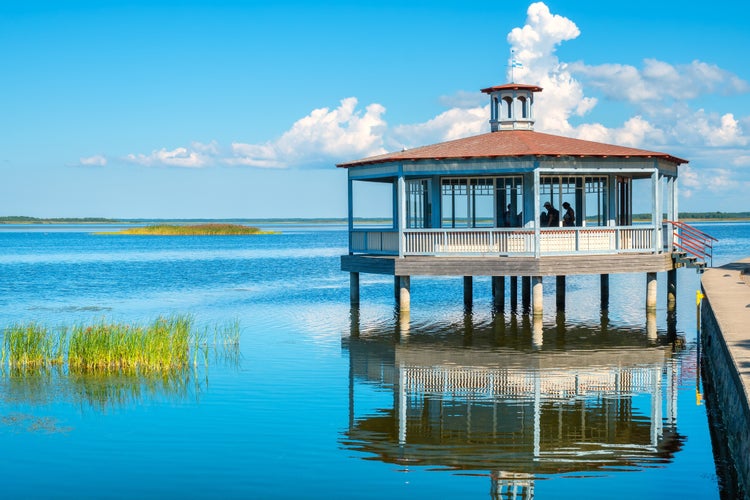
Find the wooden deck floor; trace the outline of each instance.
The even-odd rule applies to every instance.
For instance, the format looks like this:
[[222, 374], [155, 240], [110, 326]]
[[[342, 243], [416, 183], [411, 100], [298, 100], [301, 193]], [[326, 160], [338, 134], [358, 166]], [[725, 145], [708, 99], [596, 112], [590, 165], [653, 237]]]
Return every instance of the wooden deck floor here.
[[361, 255], [345, 255], [341, 257], [341, 271], [400, 276], [553, 276], [661, 272], [676, 268], [669, 253], [660, 254], [618, 254], [575, 256], [554, 256], [537, 258], [529, 257], [426, 257], [416, 256], [401, 258], [393, 256]]

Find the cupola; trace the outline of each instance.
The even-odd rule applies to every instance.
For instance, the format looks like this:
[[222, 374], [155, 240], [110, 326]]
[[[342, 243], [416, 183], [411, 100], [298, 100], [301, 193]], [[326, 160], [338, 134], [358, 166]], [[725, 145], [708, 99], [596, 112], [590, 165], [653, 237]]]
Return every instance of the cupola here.
[[533, 109], [534, 93], [543, 91], [541, 87], [532, 85], [511, 83], [487, 88], [480, 90], [484, 93], [489, 94], [491, 115], [490, 119], [491, 131], [495, 132], [505, 130], [533, 130], [534, 118]]

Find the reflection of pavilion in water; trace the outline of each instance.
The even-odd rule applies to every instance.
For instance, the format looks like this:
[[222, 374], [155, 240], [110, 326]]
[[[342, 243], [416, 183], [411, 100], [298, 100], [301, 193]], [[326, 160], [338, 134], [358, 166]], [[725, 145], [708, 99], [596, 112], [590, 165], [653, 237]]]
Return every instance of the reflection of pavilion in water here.
[[[644, 332], [580, 327], [545, 331], [545, 346], [534, 350], [529, 324], [509, 328], [501, 316], [502, 328], [496, 323], [485, 328], [467, 327], [451, 336], [418, 333], [412, 326], [409, 336], [360, 332], [355, 326], [350, 337], [342, 340], [350, 361], [350, 422], [344, 444], [388, 463], [445, 467], [451, 470], [491, 470], [493, 496], [500, 498], [533, 498], [534, 478], [538, 475], [628, 467], [670, 461], [684, 439], [677, 432], [677, 388], [679, 364], [672, 357], [672, 348], [647, 338]], [[393, 391], [393, 406], [365, 415], [356, 415], [356, 387], [358, 383], [374, 384]]]

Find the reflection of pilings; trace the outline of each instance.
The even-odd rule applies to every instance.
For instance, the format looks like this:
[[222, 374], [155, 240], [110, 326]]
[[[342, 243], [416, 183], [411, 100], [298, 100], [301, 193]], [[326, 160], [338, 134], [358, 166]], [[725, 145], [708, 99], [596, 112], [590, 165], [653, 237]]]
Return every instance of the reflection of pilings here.
[[556, 277], [556, 306], [558, 311], [565, 311], [566, 295], [566, 277], [563, 275]]
[[350, 272], [350, 304], [354, 306], [355, 305], [359, 305], [360, 301], [360, 277], [358, 272]]
[[534, 478], [532, 475], [520, 473], [511, 473], [500, 471], [491, 473], [491, 499], [502, 500], [510, 499], [517, 500], [533, 500], [534, 496]]
[[677, 336], [677, 316], [675, 311], [667, 311], [667, 338], [670, 343], [675, 343]]
[[657, 340], [657, 332], [656, 313], [653, 311], [648, 311], [646, 321], [647, 338], [650, 340]]
[[601, 274], [600, 277], [600, 284], [601, 306], [601, 311], [607, 311], [609, 307], [609, 274]]
[[658, 444], [658, 439], [662, 432], [662, 372], [661, 367], [653, 367], [652, 369], [653, 387], [651, 393], [651, 443], [655, 448]]
[[676, 308], [676, 300], [677, 278], [677, 269], [673, 269], [667, 272], [667, 311], [674, 311]]
[[535, 349], [540, 349], [543, 344], [543, 331], [542, 316], [536, 314], [533, 319], [532, 326], [533, 329], [532, 334], [532, 347]]
[[678, 389], [675, 363], [673, 359], [667, 361], [667, 394], [666, 399], [667, 409], [666, 420], [668, 425], [673, 427], [676, 426], [677, 420], [677, 401]]
[[354, 338], [359, 338], [360, 332], [360, 309], [356, 306], [352, 306], [350, 309], [350, 336]]
[[538, 375], [534, 377], [534, 416], [533, 439], [533, 452], [534, 460], [539, 460], [541, 453], [541, 407], [541, 379]]
[[558, 311], [556, 315], [556, 345], [560, 348], [565, 349], [565, 335], [566, 331], [565, 318], [565, 313]]
[[410, 310], [404, 311], [399, 311], [398, 322], [398, 328], [399, 340], [402, 341], [406, 339], [410, 331]]
[[472, 311], [468, 307], [464, 312], [464, 345], [468, 347], [472, 346], [473, 340], [473, 331], [474, 327]]
[[406, 371], [402, 363], [398, 367], [398, 388], [397, 392], [398, 396], [396, 407], [398, 416], [398, 436], [399, 444], [403, 446], [406, 442], [407, 432], [407, 410]]

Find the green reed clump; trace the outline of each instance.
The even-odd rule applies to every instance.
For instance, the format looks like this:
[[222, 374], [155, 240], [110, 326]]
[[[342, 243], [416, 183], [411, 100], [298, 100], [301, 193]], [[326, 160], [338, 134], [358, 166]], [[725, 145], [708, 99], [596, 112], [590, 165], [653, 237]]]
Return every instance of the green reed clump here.
[[161, 317], [147, 325], [134, 325], [101, 321], [97, 323], [53, 330], [35, 323], [13, 325], [2, 331], [2, 342], [0, 346], [0, 373], [4, 373], [5, 369], [25, 371], [53, 366], [66, 367], [70, 373], [102, 372], [123, 374], [128, 373], [165, 372], [185, 369], [191, 364], [197, 367], [199, 355], [208, 366], [209, 351], [214, 351], [218, 358], [239, 362], [239, 348], [240, 328], [239, 321], [231, 322], [223, 327], [214, 327], [212, 340], [210, 328], [199, 330], [194, 328], [192, 316], [187, 315], [177, 315], [169, 317]]
[[0, 350], [0, 360], [3, 367], [6, 363], [12, 368], [35, 368], [63, 363], [63, 340], [61, 336], [50, 331], [45, 327], [35, 323], [24, 324], [18, 324], [7, 327], [3, 332], [2, 346]]
[[69, 338], [68, 363], [71, 370], [91, 370], [104, 369], [109, 370], [132, 369], [159, 370], [186, 367], [189, 359], [192, 318], [184, 315], [167, 318], [160, 318], [145, 327], [102, 322], [88, 327], [78, 326], [73, 329]]

